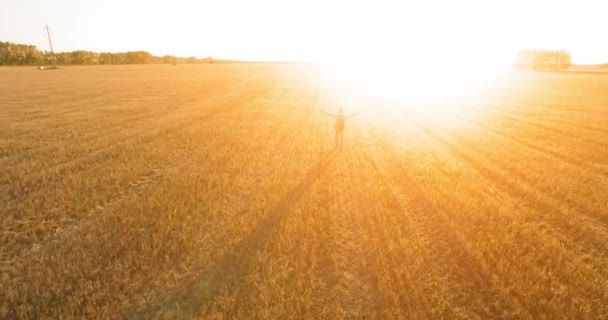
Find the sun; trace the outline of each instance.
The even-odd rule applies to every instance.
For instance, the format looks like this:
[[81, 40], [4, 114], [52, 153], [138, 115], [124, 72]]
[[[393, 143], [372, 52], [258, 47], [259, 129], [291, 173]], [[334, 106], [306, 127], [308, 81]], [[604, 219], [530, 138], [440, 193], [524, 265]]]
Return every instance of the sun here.
[[400, 61], [382, 61], [367, 63], [351, 61], [341, 61], [322, 64], [320, 75], [322, 87], [335, 103], [370, 114], [383, 114], [393, 118], [411, 117], [436, 126], [454, 126], [459, 123], [458, 119], [474, 117], [474, 112], [466, 106], [466, 101], [478, 96], [484, 88], [490, 84], [497, 71], [490, 68], [479, 68], [437, 64], [417, 64]]
[[[479, 61], [475, 63], [457, 64], [439, 61], [419, 59], [415, 61], [388, 60], [372, 61], [368, 59], [350, 59], [339, 61], [331, 61], [323, 64], [322, 75], [332, 81], [337, 81], [363, 92], [385, 96], [434, 100], [448, 95], [467, 94], [483, 87], [491, 74], [499, 70], [498, 67]], [[462, 61], [465, 59], [456, 59]]]
[[317, 85], [329, 99], [325, 104], [326, 108], [341, 106], [348, 112], [365, 114], [364, 118], [372, 120], [382, 125], [394, 124], [398, 128], [409, 119], [431, 127], [467, 130], [469, 121], [482, 120], [483, 112], [478, 108], [473, 108], [482, 96], [494, 87], [504, 78], [508, 78], [508, 71], [485, 60], [469, 56], [454, 57], [462, 63], [455, 64], [452, 60], [442, 62], [433, 56], [419, 56], [416, 60], [402, 59], [371, 59], [364, 57], [353, 59], [338, 59], [321, 64], [317, 76]]

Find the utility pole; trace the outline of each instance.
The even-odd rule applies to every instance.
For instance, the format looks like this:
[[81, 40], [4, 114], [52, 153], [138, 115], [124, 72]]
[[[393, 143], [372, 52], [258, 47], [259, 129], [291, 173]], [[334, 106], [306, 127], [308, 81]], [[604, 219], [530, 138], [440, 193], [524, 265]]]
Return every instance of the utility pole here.
[[51, 36], [48, 24], [46, 24], [46, 29], [49, 42], [51, 51], [51, 55], [53, 62], [53, 68], [57, 68], [56, 59], [54, 53], [53, 45], [52, 43]]

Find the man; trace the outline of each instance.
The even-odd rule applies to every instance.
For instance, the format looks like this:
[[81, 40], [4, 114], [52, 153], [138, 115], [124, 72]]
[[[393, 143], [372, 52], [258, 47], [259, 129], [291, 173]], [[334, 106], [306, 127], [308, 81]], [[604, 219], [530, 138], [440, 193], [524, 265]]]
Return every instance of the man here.
[[348, 115], [348, 116], [343, 114], [343, 110], [341, 107], [338, 111], [338, 114], [334, 114], [328, 113], [323, 110], [321, 110], [322, 113], [332, 117], [335, 119], [335, 138], [336, 148], [339, 148], [340, 152], [342, 150], [343, 140], [343, 135], [345, 128], [345, 123], [346, 119], [356, 116], [357, 114]]

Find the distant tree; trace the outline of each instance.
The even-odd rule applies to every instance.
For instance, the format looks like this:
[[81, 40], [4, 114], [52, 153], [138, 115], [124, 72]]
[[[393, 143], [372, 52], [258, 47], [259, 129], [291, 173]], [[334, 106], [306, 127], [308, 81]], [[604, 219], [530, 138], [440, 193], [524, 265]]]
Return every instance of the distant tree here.
[[101, 52], [103, 53], [99, 53], [98, 63], [101, 64], [113, 64], [114, 59], [113, 58], [114, 55], [111, 53], [105, 52]]
[[532, 68], [535, 70], [547, 70], [551, 67], [550, 55], [548, 51], [541, 50], [537, 50], [534, 55], [532, 63]]
[[115, 53], [113, 54], [112, 55], [112, 64], [125, 64], [129, 63], [127, 57], [127, 53]]
[[569, 52], [565, 50], [561, 50], [557, 52], [558, 60], [558, 69], [566, 69], [571, 67], [572, 65], [571, 56]]
[[530, 49], [520, 51], [514, 62], [515, 67], [523, 69], [544, 70], [563, 70], [568, 68], [572, 65], [571, 60], [571, 56], [569, 52], [565, 50], [557, 51]]
[[40, 63], [42, 57], [41, 52], [37, 50], [35, 46], [29, 45], [18, 44], [7, 42], [0, 42], [0, 65], [34, 65]]
[[131, 51], [126, 53], [126, 63], [131, 64], [145, 64], [150, 62], [152, 57], [153, 56], [149, 53], [145, 51]]
[[57, 59], [57, 64], [64, 65], [68, 65], [72, 64], [72, 56], [70, 52], [58, 52], [60, 53], [55, 53], [56, 61]]
[[52, 65], [53, 63], [53, 57], [50, 51], [42, 51], [41, 54], [40, 65]]
[[42, 55], [40, 51], [34, 46], [30, 45], [25, 47], [25, 64], [30, 65], [37, 65], [41, 63], [42, 61]]
[[[134, 51], [118, 53], [114, 53], [104, 52], [100, 53], [81, 50], [54, 53], [57, 64], [63, 65], [82, 64], [133, 64], [190, 63], [211, 63], [215, 62], [211, 56], [201, 59], [194, 57], [183, 58], [166, 55], [161, 57], [155, 56], [145, 51]], [[0, 65], [30, 65], [53, 64], [51, 53], [48, 51], [42, 51], [31, 45], [18, 44], [0, 41]]]
[[74, 51], [70, 52], [70, 56], [71, 64], [86, 64], [84, 65], [93, 64], [97, 64], [98, 60], [97, 54], [91, 52], [80, 50], [76, 50], [78, 51]]
[[0, 65], [8, 65], [9, 60], [9, 56], [10, 56], [8, 47], [9, 43], [7, 42], [0, 42]]

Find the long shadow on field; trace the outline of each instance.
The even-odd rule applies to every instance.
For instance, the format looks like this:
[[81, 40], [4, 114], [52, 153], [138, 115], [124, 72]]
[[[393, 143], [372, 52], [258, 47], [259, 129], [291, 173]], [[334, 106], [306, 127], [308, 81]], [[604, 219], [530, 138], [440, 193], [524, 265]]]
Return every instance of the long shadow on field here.
[[[601, 237], [587, 230], [578, 227], [578, 223], [573, 226], [571, 222], [574, 218], [562, 213], [560, 203], [566, 205], [595, 222], [606, 226], [605, 218], [597, 217], [600, 213], [592, 212], [592, 208], [584, 208], [569, 200], [555, 197], [545, 191], [534, 182], [526, 182], [532, 189], [536, 189], [540, 196], [522, 186], [518, 181], [526, 181], [525, 176], [498, 162], [493, 166], [478, 160], [470, 154], [482, 154], [482, 151], [471, 147], [469, 152], [457, 143], [458, 140], [449, 140], [434, 130], [419, 123], [414, 123], [430, 137], [447, 148], [449, 152], [466, 163], [499, 190], [517, 200], [527, 204], [530, 213], [550, 226], [558, 230], [573, 243], [583, 241], [579, 235], [586, 235], [585, 248], [592, 248], [591, 254], [605, 252], [605, 242], [600, 241]], [[533, 295], [526, 297], [515, 291], [506, 293], [512, 295], [521, 306], [530, 312], [533, 318], [538, 318], [540, 314], [552, 312], [548, 307], [532, 303], [530, 299]], [[600, 297], [602, 293], [590, 285], [583, 284], [568, 290], [573, 290], [588, 301], [598, 300], [603, 301]], [[496, 269], [493, 273], [494, 277], [503, 283], [507, 284], [511, 281], [508, 273], [499, 274]], [[535, 260], [536, 270], [547, 270], [542, 263], [548, 260]], [[567, 275], [562, 275], [559, 268], [554, 271], [559, 279], [568, 279]], [[562, 245], [569, 250], [580, 250], [566, 245]], [[568, 311], [578, 312], [575, 308]], [[451, 134], [460, 139], [457, 134]], [[516, 259], [517, 255], [511, 258]], [[566, 282], [561, 282], [566, 286]]]
[[[450, 266], [447, 271], [432, 271], [446, 274], [448, 280], [458, 284], [462, 292], [468, 292], [469, 296], [474, 294], [476, 303], [465, 300], [455, 300], [456, 305], [467, 305], [467, 310], [482, 318], [491, 318], [506, 310], [510, 312], [517, 310], [518, 298], [506, 295], [499, 286], [495, 285], [493, 279], [496, 275], [493, 271], [488, 269], [484, 261], [467, 249], [466, 240], [447, 218], [450, 214], [444, 207], [432, 199], [437, 194], [435, 190], [422, 187], [416, 181], [407, 162], [398, 162], [398, 179], [387, 177], [383, 170], [379, 167], [375, 158], [369, 152], [365, 157], [376, 173], [385, 179], [387, 184], [387, 194], [400, 212], [410, 212], [404, 216], [408, 225], [413, 226], [415, 236], [428, 253], [428, 257], [421, 256], [430, 269], [436, 269], [435, 265]], [[370, 140], [373, 146], [383, 151], [388, 159], [400, 159], [390, 148], [382, 147], [376, 134], [370, 134]], [[392, 188], [400, 189], [408, 195], [407, 207], [403, 206]], [[457, 294], [454, 299], [471, 299]]]
[[[519, 137], [504, 130], [499, 129], [483, 123], [462, 117], [457, 117], [460, 119], [475, 126], [488, 131], [494, 134], [515, 142], [531, 150], [543, 155], [554, 158], [572, 165], [577, 166], [589, 167], [591, 165], [596, 163], [591, 161], [581, 160], [571, 156], [554, 151], [550, 148], [545, 147], [537, 143], [529, 142]], [[607, 176], [608, 173], [602, 170], [593, 170], [599, 172], [600, 175]], [[592, 165], [590, 169], [595, 169]]]
[[193, 279], [188, 279], [174, 290], [155, 303], [143, 307], [138, 310], [127, 311], [126, 317], [131, 319], [169, 318], [192, 318], [207, 305], [213, 302], [214, 298], [220, 291], [229, 289], [234, 287], [247, 271], [257, 251], [263, 247], [274, 230], [280, 225], [291, 209], [306, 193], [311, 185], [333, 165], [336, 151], [331, 151], [324, 154], [314, 167], [310, 169], [304, 178], [274, 206], [269, 210], [262, 222], [229, 253], [218, 259], [217, 263]]
[[[575, 210], [584, 216], [593, 221], [600, 224], [604, 227], [608, 226], [608, 216], [584, 202], [574, 200], [553, 195], [550, 190], [536, 182], [527, 178], [524, 172], [520, 172], [510, 166], [505, 162], [499, 161], [495, 161], [493, 166], [487, 164], [476, 159], [470, 154], [484, 154], [483, 150], [477, 147], [469, 146], [470, 152], [457, 143], [449, 141], [431, 129], [420, 124], [416, 124], [430, 137], [448, 148], [451, 153], [469, 164], [469, 166], [486, 178], [505, 193], [526, 202], [533, 208], [545, 207], [545, 209], [539, 211], [539, 215], [545, 212], [561, 212], [561, 209], [563, 205], [571, 209]], [[519, 184], [524, 181], [531, 188], [542, 195], [542, 197], [535, 196], [533, 192], [527, 190]], [[462, 140], [462, 135], [451, 133], [457, 139]], [[544, 221], [551, 221], [548, 215]], [[571, 228], [566, 228], [563, 230], [568, 230]]]

